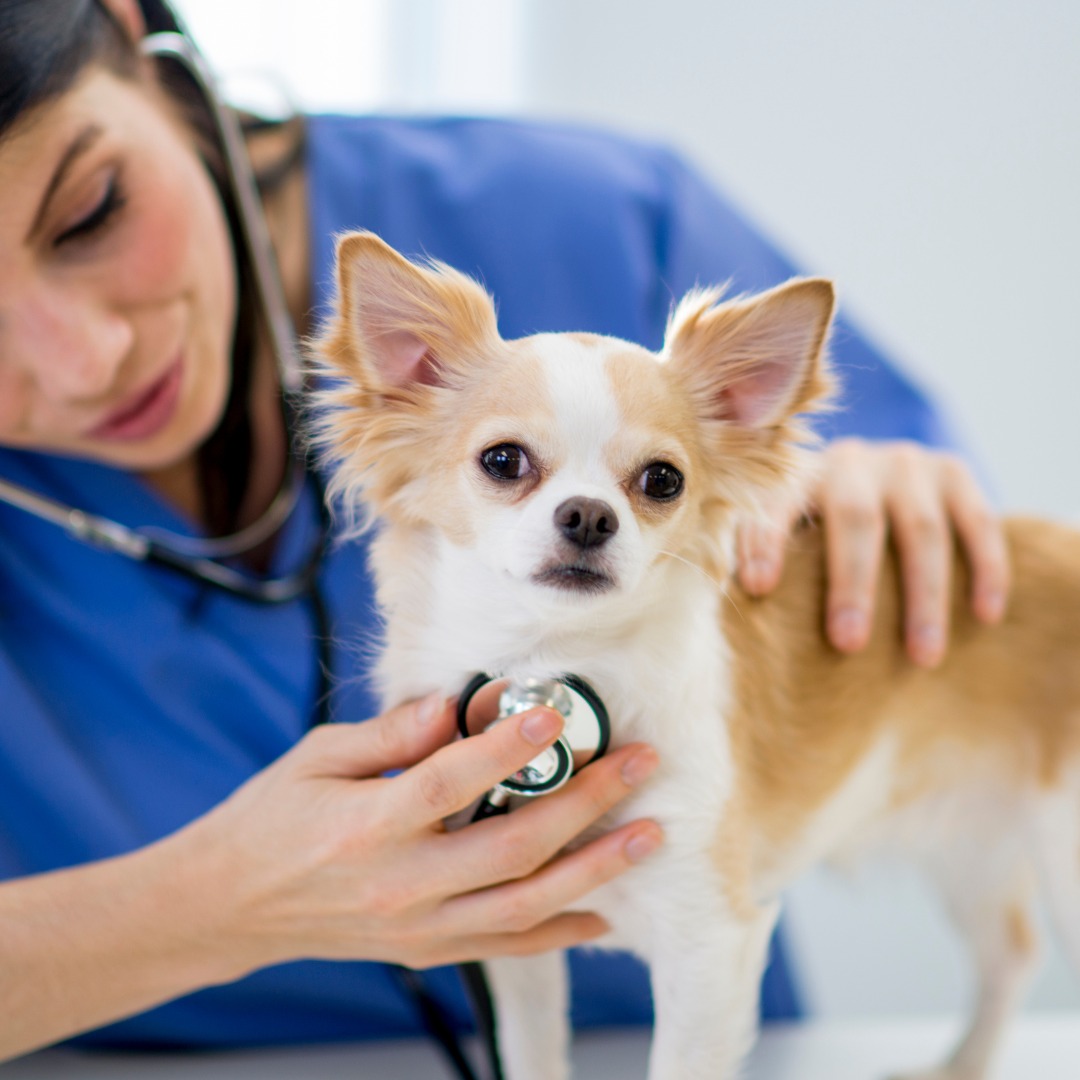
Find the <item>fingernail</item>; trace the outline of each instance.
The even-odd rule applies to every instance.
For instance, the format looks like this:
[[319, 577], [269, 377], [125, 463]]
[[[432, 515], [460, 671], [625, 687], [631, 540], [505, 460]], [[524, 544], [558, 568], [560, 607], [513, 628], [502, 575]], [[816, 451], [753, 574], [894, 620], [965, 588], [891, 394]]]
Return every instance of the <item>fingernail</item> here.
[[863, 641], [867, 632], [868, 621], [865, 612], [856, 608], [843, 608], [835, 612], [830, 619], [830, 637], [835, 645], [842, 648], [851, 648], [858, 647]]
[[638, 862], [654, 852], [663, 843], [663, 834], [657, 826], [654, 825], [633, 835], [624, 846], [624, 853], [631, 862]]
[[524, 739], [532, 745], [540, 746], [548, 743], [557, 736], [563, 727], [564, 721], [561, 715], [549, 709], [542, 709], [526, 713], [519, 728]]
[[981, 614], [984, 619], [991, 622], [998, 622], [1004, 617], [1005, 599], [1003, 592], [992, 591], [980, 594], [978, 605]]
[[944, 633], [940, 627], [935, 625], [923, 625], [915, 628], [912, 638], [912, 644], [918, 661], [922, 663], [934, 663], [939, 660], [944, 648]]
[[621, 776], [627, 785], [633, 787], [645, 780], [657, 767], [659, 759], [653, 748], [645, 747], [633, 754], [623, 765], [621, 769]]
[[744, 569], [745, 585], [753, 592], [764, 588], [774, 572], [774, 565], [772, 561], [761, 557], [756, 557], [748, 561]]
[[440, 692], [436, 691], [428, 695], [420, 701], [416, 714], [417, 721], [420, 726], [428, 726], [440, 715], [445, 705], [446, 699]]

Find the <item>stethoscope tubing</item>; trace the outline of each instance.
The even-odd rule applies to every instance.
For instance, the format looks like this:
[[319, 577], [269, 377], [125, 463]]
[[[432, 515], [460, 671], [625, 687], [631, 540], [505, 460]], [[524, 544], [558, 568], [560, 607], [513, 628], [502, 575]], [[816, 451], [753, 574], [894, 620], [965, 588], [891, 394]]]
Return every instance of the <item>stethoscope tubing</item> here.
[[303, 379], [294, 330], [286, 303], [277, 262], [274, 254], [240, 127], [235, 115], [223, 106], [213, 73], [201, 53], [187, 34], [179, 31], [163, 31], [143, 37], [140, 47], [145, 55], [171, 58], [180, 63], [195, 82], [210, 113], [223, 149], [223, 157], [233, 196], [237, 201], [239, 223], [263, 306], [272, 352], [277, 364], [282, 389], [287, 398], [294, 399], [302, 393]]

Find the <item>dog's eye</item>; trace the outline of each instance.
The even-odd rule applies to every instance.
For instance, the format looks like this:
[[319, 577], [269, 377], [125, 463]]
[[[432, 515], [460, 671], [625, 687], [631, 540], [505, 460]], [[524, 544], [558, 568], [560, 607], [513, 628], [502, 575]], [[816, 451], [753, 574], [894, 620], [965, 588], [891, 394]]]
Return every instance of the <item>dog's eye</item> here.
[[523, 449], [513, 444], [501, 444], [484, 451], [481, 455], [480, 461], [485, 471], [495, 478], [503, 480], [514, 480], [525, 476], [529, 470], [529, 461]]
[[657, 500], [671, 500], [681, 493], [684, 481], [682, 474], [671, 464], [661, 461], [650, 464], [641, 475], [638, 485], [647, 497]]

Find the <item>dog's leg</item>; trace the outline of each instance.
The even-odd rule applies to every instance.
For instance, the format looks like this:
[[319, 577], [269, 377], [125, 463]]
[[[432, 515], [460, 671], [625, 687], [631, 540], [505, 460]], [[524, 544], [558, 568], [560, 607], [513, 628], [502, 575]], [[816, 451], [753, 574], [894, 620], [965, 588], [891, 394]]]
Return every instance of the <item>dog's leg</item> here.
[[507, 1080], [570, 1080], [569, 1048], [570, 1036], [568, 978], [565, 952], [557, 951], [535, 956], [507, 958], [485, 961], [484, 965], [494, 1000], [499, 1051]]
[[1036, 830], [1037, 863], [1048, 909], [1064, 950], [1076, 973], [1080, 976], [1080, 794], [1074, 786], [1062, 785], [1040, 798]]
[[1004, 877], [997, 876], [1001, 866], [995, 867], [991, 848], [980, 848], [987, 861], [960, 859], [948, 866], [939, 865], [933, 873], [943, 891], [953, 921], [969, 943], [975, 959], [979, 981], [975, 1011], [967, 1031], [944, 1066], [901, 1075], [893, 1080], [981, 1080], [989, 1075], [990, 1064], [1006, 1024], [1027, 987], [1038, 954], [1032, 911], [1033, 875], [1024, 863], [1015, 863]]
[[769, 940], [780, 909], [777, 902], [739, 921], [728, 911], [680, 906], [675, 910], [654, 913], [650, 962], [656, 1022], [648, 1074], [649, 1080], [735, 1080], [757, 1034], [760, 982], [767, 959]]

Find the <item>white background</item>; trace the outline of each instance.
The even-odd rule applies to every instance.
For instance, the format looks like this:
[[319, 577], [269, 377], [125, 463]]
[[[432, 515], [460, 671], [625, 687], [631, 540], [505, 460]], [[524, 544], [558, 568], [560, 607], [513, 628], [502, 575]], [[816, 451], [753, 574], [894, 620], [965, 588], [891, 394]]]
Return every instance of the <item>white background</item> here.
[[[815, 0], [663, 0], [181, 0], [196, 35], [220, 69], [274, 72], [302, 106], [319, 109], [512, 113], [596, 121], [665, 141], [682, 149], [806, 269], [835, 278], [850, 312], [947, 405], [993, 482], [1002, 507], [1070, 517], [1080, 516], [1080, 210], [1080, 5], [1073, 0]], [[815, 1009], [834, 1016], [957, 1008], [969, 990], [960, 951], [921, 884], [899, 867], [876, 867], [847, 886], [818, 873], [795, 889], [788, 920], [805, 985]], [[1032, 994], [1032, 1005], [1080, 1005], [1077, 983], [1055, 954]]]

